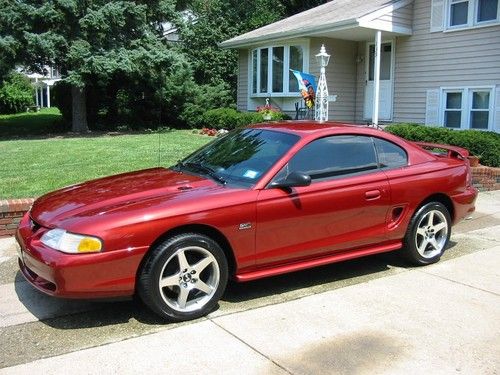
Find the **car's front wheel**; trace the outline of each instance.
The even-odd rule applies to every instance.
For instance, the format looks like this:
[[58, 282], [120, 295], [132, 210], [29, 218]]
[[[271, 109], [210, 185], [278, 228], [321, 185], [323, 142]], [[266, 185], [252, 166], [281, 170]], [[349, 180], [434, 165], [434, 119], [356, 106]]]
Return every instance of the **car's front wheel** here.
[[437, 262], [444, 252], [449, 240], [451, 232], [451, 220], [450, 215], [446, 207], [442, 204], [438, 202], [432, 202], [426, 204], [419, 209], [410, 221], [409, 227], [404, 240], [404, 249], [406, 257], [414, 264], [419, 265], [425, 265]]
[[170, 320], [177, 321], [194, 319], [209, 313], [216, 305], [223, 293], [227, 283], [228, 275], [228, 267], [225, 255], [218, 243], [206, 236], [194, 233], [185, 233], [168, 239], [151, 250], [142, 268], [138, 281], [138, 293], [145, 304], [158, 314]]

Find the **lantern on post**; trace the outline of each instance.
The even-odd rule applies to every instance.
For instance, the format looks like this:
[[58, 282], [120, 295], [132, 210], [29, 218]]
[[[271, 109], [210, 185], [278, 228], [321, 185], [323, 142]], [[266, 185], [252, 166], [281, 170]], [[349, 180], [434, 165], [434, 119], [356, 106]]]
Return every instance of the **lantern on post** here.
[[325, 69], [328, 64], [330, 59], [330, 55], [326, 53], [326, 50], [324, 44], [321, 47], [320, 52], [316, 56], [317, 61], [320, 68], [320, 76], [316, 95], [315, 112], [315, 120], [320, 121], [328, 121], [328, 89], [327, 87]]

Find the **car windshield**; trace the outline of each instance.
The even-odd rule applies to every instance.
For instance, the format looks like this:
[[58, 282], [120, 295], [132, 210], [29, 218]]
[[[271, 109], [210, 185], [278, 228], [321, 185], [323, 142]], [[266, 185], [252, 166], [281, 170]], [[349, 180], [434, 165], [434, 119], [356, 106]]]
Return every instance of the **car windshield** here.
[[299, 137], [295, 135], [276, 131], [259, 129], [237, 129], [214, 141], [192, 154], [177, 164], [174, 168], [205, 175], [223, 184], [230, 183], [251, 187], [298, 141]]

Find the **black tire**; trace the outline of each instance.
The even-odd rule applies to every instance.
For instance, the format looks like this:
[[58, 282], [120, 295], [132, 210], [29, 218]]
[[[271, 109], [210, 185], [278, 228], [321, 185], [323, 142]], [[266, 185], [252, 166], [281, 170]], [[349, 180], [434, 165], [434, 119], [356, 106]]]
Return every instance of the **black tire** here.
[[181, 321], [194, 319], [207, 314], [215, 308], [225, 289], [228, 278], [228, 264], [224, 253], [219, 244], [207, 236], [195, 233], [186, 233], [171, 237], [158, 245], [149, 252], [138, 277], [137, 290], [140, 297], [148, 307], [162, 317], [172, 321]]
[[406, 258], [414, 265], [426, 265], [439, 261], [447, 246], [451, 233], [451, 220], [450, 215], [446, 207], [442, 204], [438, 202], [430, 202], [419, 208], [410, 221], [404, 240], [404, 246], [403, 251]]

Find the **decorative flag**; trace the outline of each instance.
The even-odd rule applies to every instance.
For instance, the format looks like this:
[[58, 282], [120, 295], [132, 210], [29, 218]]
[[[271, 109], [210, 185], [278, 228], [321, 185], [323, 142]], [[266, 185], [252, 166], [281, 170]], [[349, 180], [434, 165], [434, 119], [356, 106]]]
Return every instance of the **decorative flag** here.
[[315, 99], [316, 91], [317, 87], [316, 86], [315, 78], [313, 75], [295, 70], [291, 70], [298, 82], [300, 92], [305, 102], [306, 107], [310, 109], [314, 108]]

